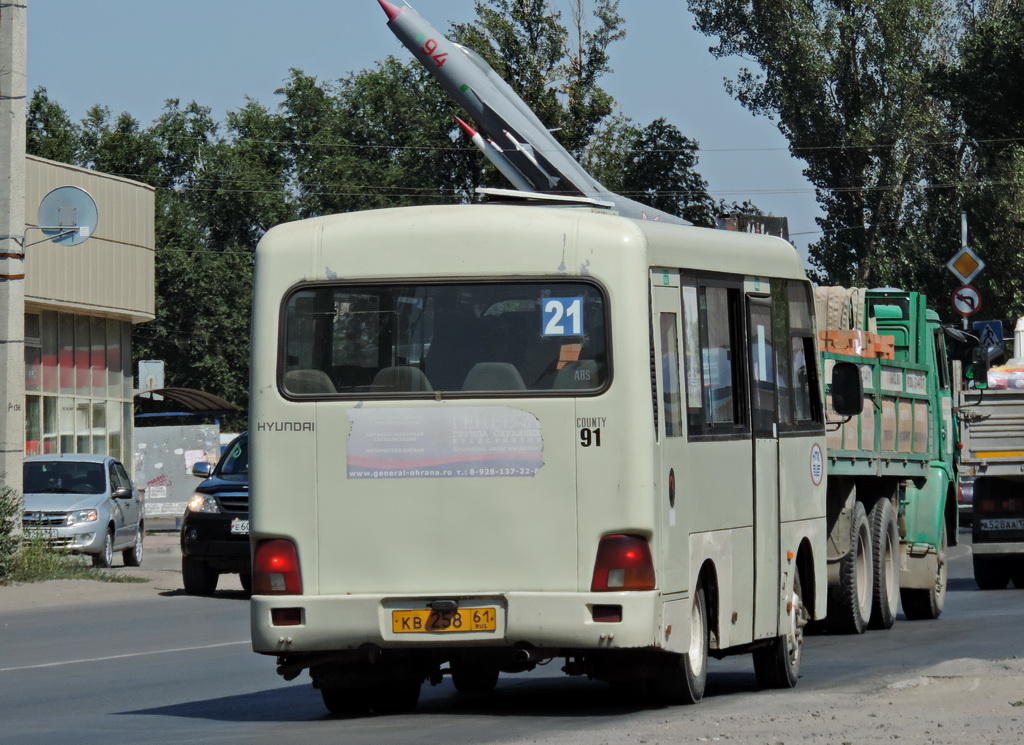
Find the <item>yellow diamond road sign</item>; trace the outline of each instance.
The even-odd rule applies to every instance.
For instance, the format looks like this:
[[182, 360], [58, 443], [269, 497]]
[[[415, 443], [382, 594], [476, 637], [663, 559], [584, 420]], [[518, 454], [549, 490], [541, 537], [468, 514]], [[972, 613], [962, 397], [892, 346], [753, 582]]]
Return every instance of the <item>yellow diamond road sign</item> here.
[[973, 250], [966, 246], [960, 249], [946, 265], [950, 272], [964, 284], [969, 284], [982, 270], [985, 266], [985, 262], [981, 260]]

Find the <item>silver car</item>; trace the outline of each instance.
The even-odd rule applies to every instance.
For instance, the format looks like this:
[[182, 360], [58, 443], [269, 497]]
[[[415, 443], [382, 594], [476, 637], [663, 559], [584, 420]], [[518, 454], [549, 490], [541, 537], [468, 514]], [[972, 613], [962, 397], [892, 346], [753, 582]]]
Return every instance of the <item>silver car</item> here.
[[141, 499], [121, 462], [109, 456], [78, 454], [33, 456], [24, 459], [23, 482], [24, 501], [23, 533], [26, 538], [40, 537], [46, 539], [51, 545], [91, 556], [95, 566], [110, 567], [115, 551], [121, 551], [125, 566], [140, 566], [143, 554], [144, 520]]

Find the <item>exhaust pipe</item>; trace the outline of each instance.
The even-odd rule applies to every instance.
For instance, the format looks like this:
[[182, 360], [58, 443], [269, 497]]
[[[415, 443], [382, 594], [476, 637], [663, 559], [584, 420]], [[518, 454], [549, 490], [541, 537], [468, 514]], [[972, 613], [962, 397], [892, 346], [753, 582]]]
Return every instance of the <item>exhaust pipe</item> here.
[[531, 661], [531, 650], [523, 648], [518, 648], [513, 653], [513, 659], [518, 662], [527, 662]]

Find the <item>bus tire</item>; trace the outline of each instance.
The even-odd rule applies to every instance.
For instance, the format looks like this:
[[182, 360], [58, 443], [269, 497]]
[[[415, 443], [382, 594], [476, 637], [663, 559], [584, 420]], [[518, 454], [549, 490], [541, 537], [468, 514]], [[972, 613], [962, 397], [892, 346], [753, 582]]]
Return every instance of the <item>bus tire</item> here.
[[325, 707], [334, 715], [355, 717], [367, 715], [370, 711], [371, 691], [364, 687], [334, 686], [323, 686], [320, 690]]
[[830, 588], [828, 619], [830, 630], [837, 633], [859, 634], [864, 632], [871, 613], [873, 576], [870, 528], [864, 506], [860, 501], [854, 503], [851, 526], [850, 549], [840, 562], [838, 584]]
[[899, 535], [895, 510], [890, 499], [882, 498], [877, 501], [870, 514], [870, 521], [873, 555], [873, 601], [869, 624], [871, 629], [889, 629], [894, 625], [900, 598], [900, 588]]
[[975, 580], [981, 590], [998, 590], [1005, 589], [1010, 580], [1010, 571], [1007, 559], [980, 557], [976, 555], [973, 558], [973, 568]]
[[710, 635], [706, 594], [703, 584], [697, 586], [691, 609], [690, 645], [688, 651], [680, 655], [674, 655], [672, 660], [653, 681], [653, 691], [656, 697], [670, 704], [696, 704], [702, 699], [706, 687], [708, 658]]
[[929, 589], [905, 589], [901, 591], [901, 596], [904, 613], [908, 620], [928, 620], [937, 619], [943, 610], [947, 586], [948, 567], [947, 560], [947, 550], [948, 542], [945, 522], [943, 522], [937, 560], [937, 568], [935, 581]]
[[759, 686], [763, 688], [793, 688], [799, 679], [804, 632], [808, 616], [804, 603], [799, 573], [794, 574], [793, 589], [787, 603], [787, 611], [788, 625], [784, 634], [776, 638], [767, 646], [755, 649], [752, 654], [756, 678]]

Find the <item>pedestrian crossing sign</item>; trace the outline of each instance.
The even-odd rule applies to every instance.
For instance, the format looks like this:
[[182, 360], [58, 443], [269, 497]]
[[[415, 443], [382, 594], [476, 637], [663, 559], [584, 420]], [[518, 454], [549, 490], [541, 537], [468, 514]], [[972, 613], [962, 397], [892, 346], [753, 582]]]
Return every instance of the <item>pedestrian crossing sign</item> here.
[[973, 327], [978, 337], [980, 346], [990, 348], [1003, 348], [1003, 326], [1002, 321], [977, 321], [973, 323]]

